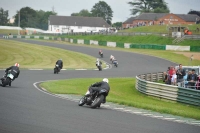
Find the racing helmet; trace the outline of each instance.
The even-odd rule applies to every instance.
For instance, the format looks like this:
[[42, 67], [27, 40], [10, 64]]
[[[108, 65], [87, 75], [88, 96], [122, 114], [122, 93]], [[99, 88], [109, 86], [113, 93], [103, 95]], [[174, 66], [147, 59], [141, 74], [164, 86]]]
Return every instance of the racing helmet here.
[[109, 83], [109, 80], [106, 78], [105, 78], [101, 81]]
[[19, 67], [20, 65], [18, 63], [15, 63], [14, 67], [15, 66]]
[[99, 61], [99, 59], [98, 57], [96, 61]]

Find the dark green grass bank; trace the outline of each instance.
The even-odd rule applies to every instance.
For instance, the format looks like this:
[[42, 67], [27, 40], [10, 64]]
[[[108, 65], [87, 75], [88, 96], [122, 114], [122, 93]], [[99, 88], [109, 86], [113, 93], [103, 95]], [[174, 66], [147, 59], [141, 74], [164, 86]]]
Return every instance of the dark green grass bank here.
[[[194, 118], [200, 120], [200, 115], [199, 110], [200, 112], [200, 107], [197, 107], [179, 103], [171, 102], [173, 101], [161, 100], [157, 98], [153, 97], [152, 97], [142, 94], [135, 89], [135, 78], [109, 78], [109, 83], [111, 87], [111, 89], [108, 98], [107, 96], [107, 101], [121, 104], [135, 107], [140, 108], [151, 110], [163, 113], [171, 114], [181, 116], [192, 118]], [[95, 82], [102, 80], [103, 79], [97, 78], [91, 78], [87, 79], [73, 79], [57, 81], [46, 82], [41, 84], [42, 87], [53, 93], [60, 94], [71, 94], [84, 95], [88, 88], [88, 86]]]
[[[144, 45], [150, 44], [167, 45], [174, 45], [176, 44], [172, 44], [174, 38], [168, 37], [159, 36], [155, 35], [145, 35], [141, 36], [137, 35], [133, 36], [127, 36], [109, 35], [74, 35], [66, 36], [66, 35], [62, 37], [68, 38], [77, 39], [94, 40], [101, 41], [106, 41], [122, 43], [142, 44], [146, 44]], [[185, 40], [177, 44], [175, 45], [183, 46], [200, 46], [200, 40]]]

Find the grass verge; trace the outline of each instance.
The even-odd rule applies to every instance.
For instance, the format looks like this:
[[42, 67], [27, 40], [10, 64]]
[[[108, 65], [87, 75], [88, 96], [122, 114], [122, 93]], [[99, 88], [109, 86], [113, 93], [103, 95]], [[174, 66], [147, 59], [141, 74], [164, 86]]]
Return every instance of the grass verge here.
[[96, 68], [95, 64], [96, 58], [83, 54], [76, 52], [72, 52], [70, 51], [57, 48], [47, 47], [49, 46], [43, 46], [32, 44], [15, 41], [7, 40], [1, 40], [0, 38], [0, 54], [1, 52], [0, 61], [0, 68], [7, 68], [7, 67], [12, 65], [16, 62], [20, 63], [20, 68], [53, 68], [55, 64], [55, 63], [58, 59], [62, 58], [62, 59], [64, 63], [64, 68], [76, 68], [74, 69], [83, 68], [92, 69]]
[[[129, 36], [111, 35], [73, 35], [75, 36], [70, 35], [66, 35], [62, 37], [77, 39], [93, 40], [100, 41], [106, 41], [122, 43], [142, 44], [148, 45], [149, 44], [166, 45], [171, 45], [174, 38], [168, 37], [159, 36], [155, 35], [141, 35]], [[182, 46], [199, 46], [199, 40], [185, 40], [177, 44], [173, 44], [175, 45]]]
[[[176, 115], [186, 117], [192, 118], [200, 120], [200, 112], [199, 114], [200, 107], [192, 106], [161, 99], [149, 96], [147, 96], [139, 92], [135, 89], [135, 78], [109, 78], [109, 83], [111, 87], [111, 89], [108, 98], [107, 96], [107, 101], [121, 104], [149, 110], [157, 111], [158, 112]], [[87, 79], [73, 79], [56, 81], [46, 82], [42, 83], [40, 86], [44, 88], [53, 93], [60, 94], [71, 94], [84, 95], [88, 88], [88, 86], [95, 82], [103, 80], [99, 78], [89, 78]]]

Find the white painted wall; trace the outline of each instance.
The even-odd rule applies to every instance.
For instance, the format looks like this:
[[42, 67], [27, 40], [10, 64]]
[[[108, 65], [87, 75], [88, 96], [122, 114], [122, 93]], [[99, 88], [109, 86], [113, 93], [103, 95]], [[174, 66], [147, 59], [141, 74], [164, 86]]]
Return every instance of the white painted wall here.
[[95, 32], [99, 32], [101, 30], [105, 30], [108, 28], [102, 27], [93, 27], [79, 26], [72, 26], [58, 25], [49, 25], [49, 29], [48, 30], [50, 31], [60, 33], [58, 32], [64, 33], [68, 33], [73, 31], [74, 33], [79, 32], [92, 32], [90, 31]]

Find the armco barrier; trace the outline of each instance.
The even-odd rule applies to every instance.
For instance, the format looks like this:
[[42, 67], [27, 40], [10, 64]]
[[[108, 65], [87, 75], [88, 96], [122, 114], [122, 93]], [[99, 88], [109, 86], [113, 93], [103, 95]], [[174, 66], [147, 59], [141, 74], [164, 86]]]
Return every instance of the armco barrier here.
[[[88, 44], [92, 45], [109, 46], [115, 47], [128, 48], [132, 48], [145, 49], [149, 49], [164, 50], [168, 50], [185, 51], [191, 51], [200, 52], [200, 46], [180, 46], [164, 45], [148, 44], [135, 44], [127, 43], [111, 42], [102, 41], [90, 40], [84, 40], [84, 42], [81, 41], [81, 44]], [[62, 38], [50, 37], [49, 36], [49, 40], [55, 40], [64, 41], [72, 43], [78, 43], [78, 40], [80, 39], [73, 39], [61, 37]], [[39, 36], [30, 36], [31, 39], [44, 39], [48, 40], [47, 37]], [[22, 38], [25, 36], [22, 36], [10, 35], [9, 38]], [[26, 35], [25, 38], [27, 37]], [[79, 42], [80, 44], [80, 41]]]
[[147, 95], [153, 96], [161, 98], [175, 101], [192, 105], [199, 106], [200, 106], [200, 91], [186, 88], [179, 87], [177, 86], [162, 84], [153, 82], [156, 81], [162, 80], [163, 76], [163, 73], [151, 73], [149, 74], [145, 74], [136, 76], [136, 84], [135, 86], [138, 91]]

